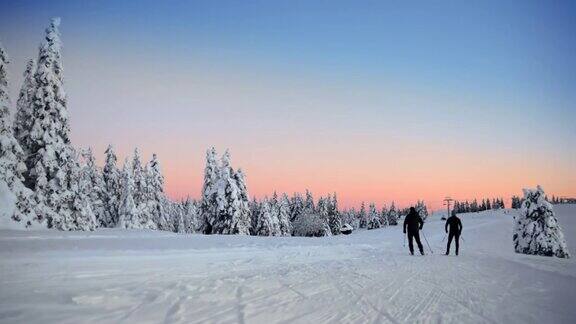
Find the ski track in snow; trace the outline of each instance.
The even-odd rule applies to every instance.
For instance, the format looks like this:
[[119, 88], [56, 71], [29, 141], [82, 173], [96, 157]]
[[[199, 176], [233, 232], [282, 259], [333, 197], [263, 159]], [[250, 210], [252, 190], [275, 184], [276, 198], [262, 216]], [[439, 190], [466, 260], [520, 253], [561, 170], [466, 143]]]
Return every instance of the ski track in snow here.
[[[98, 230], [92, 233], [0, 230], [0, 323], [68, 323], [89, 322], [112, 323], [383, 323], [576, 323], [576, 309], [571, 304], [576, 298], [576, 264], [574, 259], [561, 259], [514, 254], [512, 246], [512, 210], [462, 215], [464, 230], [460, 257], [444, 256], [443, 221], [436, 219], [429, 220], [424, 227], [426, 237], [435, 253], [424, 256], [408, 256], [408, 247], [403, 247], [401, 226], [369, 231], [358, 231], [351, 235], [323, 238], [280, 238], [184, 235], [147, 231]], [[554, 207], [571, 248], [576, 241], [576, 205], [564, 205]]]

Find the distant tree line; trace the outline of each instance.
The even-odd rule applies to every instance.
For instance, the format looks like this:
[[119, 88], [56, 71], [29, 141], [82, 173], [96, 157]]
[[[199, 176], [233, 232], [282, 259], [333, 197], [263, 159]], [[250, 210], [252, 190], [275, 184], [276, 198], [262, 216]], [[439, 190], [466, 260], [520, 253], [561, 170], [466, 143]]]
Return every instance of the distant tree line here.
[[[576, 202], [576, 198], [562, 197], [558, 197], [553, 195], [551, 199], [546, 196], [543, 198], [547, 201], [553, 204], [575, 204]], [[523, 199], [515, 195], [511, 197], [511, 208], [516, 209], [520, 209], [522, 205]]]
[[486, 198], [478, 202], [478, 200], [474, 199], [470, 202], [466, 200], [462, 202], [460, 201], [455, 201], [454, 206], [454, 210], [458, 213], [463, 213], [478, 212], [482, 211], [491, 210], [504, 209], [505, 205], [502, 198], [494, 198], [492, 199]]

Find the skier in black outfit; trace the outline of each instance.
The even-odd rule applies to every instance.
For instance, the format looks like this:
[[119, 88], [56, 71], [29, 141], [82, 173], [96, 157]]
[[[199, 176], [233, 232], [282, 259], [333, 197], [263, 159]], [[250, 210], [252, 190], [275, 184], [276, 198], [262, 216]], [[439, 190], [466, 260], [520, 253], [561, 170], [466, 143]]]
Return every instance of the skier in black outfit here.
[[459, 239], [462, 229], [462, 224], [460, 219], [456, 216], [456, 212], [452, 210], [452, 216], [446, 220], [445, 229], [446, 233], [449, 233], [448, 236], [446, 255], [449, 255], [450, 247], [452, 239], [455, 238], [456, 251], [456, 255], [458, 255], [459, 249]]
[[407, 233], [408, 237], [410, 253], [414, 256], [413, 238], [415, 239], [421, 254], [424, 255], [423, 246], [420, 240], [419, 234], [419, 230], [421, 230], [423, 226], [424, 222], [420, 216], [416, 211], [414, 207], [411, 206], [409, 214], [405, 218], [403, 228], [404, 235]]

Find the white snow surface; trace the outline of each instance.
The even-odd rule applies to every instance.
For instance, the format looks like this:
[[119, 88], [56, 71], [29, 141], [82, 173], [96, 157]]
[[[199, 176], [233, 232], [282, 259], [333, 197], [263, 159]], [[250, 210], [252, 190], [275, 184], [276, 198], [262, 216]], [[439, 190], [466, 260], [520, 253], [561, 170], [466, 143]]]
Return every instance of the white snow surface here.
[[[316, 238], [292, 237], [208, 236], [142, 230], [98, 230], [94, 232], [24, 231], [0, 230], [0, 323], [79, 323], [92, 322], [115, 323], [381, 323], [576, 323], [576, 261], [571, 259], [515, 254], [512, 243], [513, 209], [460, 215], [464, 225], [460, 256], [445, 256], [444, 225], [439, 213], [428, 218], [423, 230], [435, 254], [411, 257], [403, 246], [402, 226], [396, 226], [344, 235]], [[576, 244], [576, 205], [555, 205], [555, 213], [564, 230], [569, 248]]]

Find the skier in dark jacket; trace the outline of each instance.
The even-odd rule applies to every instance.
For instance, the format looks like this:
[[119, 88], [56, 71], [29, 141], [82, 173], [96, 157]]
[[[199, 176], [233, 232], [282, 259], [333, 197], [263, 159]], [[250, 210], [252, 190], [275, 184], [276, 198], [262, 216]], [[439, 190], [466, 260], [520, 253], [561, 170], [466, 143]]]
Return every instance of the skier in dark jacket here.
[[420, 216], [416, 211], [414, 207], [411, 206], [409, 214], [405, 218], [403, 228], [403, 232], [408, 235], [409, 248], [412, 255], [414, 254], [413, 239], [415, 239], [421, 254], [424, 255], [423, 246], [420, 240], [419, 234], [419, 230], [421, 230], [423, 226], [424, 222]]
[[456, 255], [458, 255], [459, 249], [459, 238], [462, 231], [462, 224], [460, 219], [456, 215], [456, 213], [453, 209], [452, 216], [446, 220], [445, 229], [446, 233], [448, 233], [448, 239], [447, 246], [446, 255], [449, 255], [450, 247], [452, 239], [455, 238], [456, 251]]

